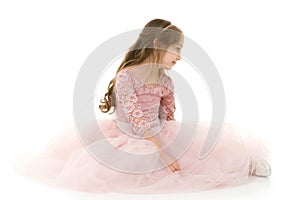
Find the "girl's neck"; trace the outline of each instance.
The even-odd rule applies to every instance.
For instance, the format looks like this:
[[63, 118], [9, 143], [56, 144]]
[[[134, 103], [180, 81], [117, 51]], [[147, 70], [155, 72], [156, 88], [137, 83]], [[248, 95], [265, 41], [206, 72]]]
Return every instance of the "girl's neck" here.
[[150, 83], [157, 83], [162, 73], [164, 73], [162, 68], [161, 68], [156, 65], [150, 64], [144, 63], [146, 64], [141, 64], [134, 66], [130, 67], [132, 72], [137, 76], [139, 77], [141, 81], [145, 84]]

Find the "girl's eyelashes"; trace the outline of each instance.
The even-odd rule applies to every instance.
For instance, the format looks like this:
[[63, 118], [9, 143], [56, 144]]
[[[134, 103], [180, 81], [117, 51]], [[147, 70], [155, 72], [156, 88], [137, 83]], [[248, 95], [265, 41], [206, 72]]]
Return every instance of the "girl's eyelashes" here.
[[177, 54], [181, 52], [181, 47], [179, 46], [174, 46], [176, 47], [172, 47], [170, 50], [170, 52], [176, 53]]

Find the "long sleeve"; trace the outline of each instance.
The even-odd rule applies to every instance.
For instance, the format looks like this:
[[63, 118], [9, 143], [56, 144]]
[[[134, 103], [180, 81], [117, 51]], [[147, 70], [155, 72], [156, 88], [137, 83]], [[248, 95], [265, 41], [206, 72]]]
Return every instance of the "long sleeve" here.
[[167, 115], [165, 116], [167, 121], [172, 120], [176, 121], [175, 120], [174, 115], [175, 109], [175, 105], [174, 90], [174, 86], [173, 82], [171, 78], [166, 76], [164, 79], [164, 84], [168, 90], [168, 93], [164, 96], [161, 98], [161, 102], [160, 102], [163, 112]]
[[134, 133], [132, 134], [139, 136], [143, 135], [143, 134], [146, 130], [151, 129], [150, 123], [146, 121], [146, 117], [145, 117], [140, 104], [138, 101], [138, 99], [134, 86], [134, 82], [130, 76], [127, 72], [122, 70], [117, 74], [116, 79], [116, 86], [115, 84], [116, 96], [117, 100], [119, 101], [122, 107], [122, 111], [123, 111]]

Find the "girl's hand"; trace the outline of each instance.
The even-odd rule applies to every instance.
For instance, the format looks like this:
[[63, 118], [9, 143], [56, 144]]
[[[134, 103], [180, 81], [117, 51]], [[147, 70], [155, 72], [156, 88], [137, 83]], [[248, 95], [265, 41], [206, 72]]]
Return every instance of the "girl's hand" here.
[[160, 159], [163, 163], [167, 164], [170, 169], [171, 169], [173, 173], [180, 170], [180, 169], [179, 165], [175, 159], [168, 155], [164, 152], [161, 151], [160, 154]]

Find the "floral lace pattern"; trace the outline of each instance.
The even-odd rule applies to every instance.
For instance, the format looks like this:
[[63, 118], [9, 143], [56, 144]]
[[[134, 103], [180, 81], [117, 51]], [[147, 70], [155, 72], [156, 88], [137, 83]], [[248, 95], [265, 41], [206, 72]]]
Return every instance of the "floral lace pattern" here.
[[166, 114], [166, 120], [176, 120], [174, 119], [175, 105], [174, 97], [173, 93], [170, 93], [169, 95], [162, 97], [161, 102], [162, 109]]
[[[163, 119], [170, 120], [175, 120], [174, 117], [175, 104], [174, 99], [174, 86], [172, 81], [170, 77], [163, 75], [160, 80], [162, 84], [146, 85], [142, 84], [139, 80], [130, 73], [128, 73], [129, 69], [123, 69], [119, 71], [116, 77], [115, 94], [120, 107], [116, 109], [121, 110], [125, 117], [127, 122], [129, 123], [134, 133], [134, 135], [141, 136], [146, 130], [151, 129], [151, 119], [158, 115]], [[144, 103], [151, 102], [151, 105], [146, 107], [142, 108], [141, 102]], [[156, 116], [155, 114], [155, 110], [157, 107]], [[159, 107], [162, 112], [158, 111]], [[146, 97], [141, 95], [147, 95]]]

